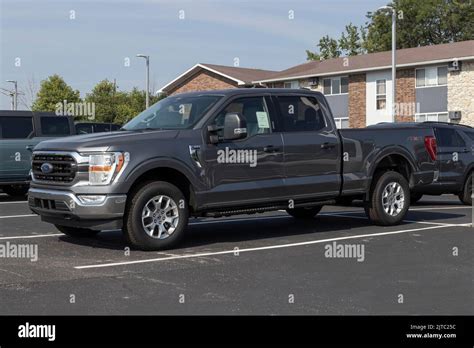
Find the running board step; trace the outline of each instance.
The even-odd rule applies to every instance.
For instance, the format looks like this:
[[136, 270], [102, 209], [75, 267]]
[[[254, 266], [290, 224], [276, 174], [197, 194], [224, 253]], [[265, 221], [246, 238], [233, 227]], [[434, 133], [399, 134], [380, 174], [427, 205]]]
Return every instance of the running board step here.
[[[214, 218], [243, 214], [251, 214], [262, 213], [270, 211], [281, 210], [285, 210], [289, 207], [286, 205], [276, 205], [274, 206], [261, 207], [251, 208], [235, 209], [218, 211], [212, 211], [204, 213], [203, 216], [210, 217], [216, 217]], [[299, 203], [295, 203], [295, 208], [309, 207], [325, 205], [332, 205], [336, 204], [336, 200], [325, 200], [327, 201], [322, 201]]]

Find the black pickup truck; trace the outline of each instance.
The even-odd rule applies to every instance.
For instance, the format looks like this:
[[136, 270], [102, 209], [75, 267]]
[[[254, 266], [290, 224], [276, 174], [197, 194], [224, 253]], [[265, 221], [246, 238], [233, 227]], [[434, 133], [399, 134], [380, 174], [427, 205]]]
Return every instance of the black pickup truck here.
[[91, 236], [104, 229], [121, 228], [132, 246], [147, 250], [170, 248], [182, 240], [189, 216], [224, 216], [284, 209], [295, 218], [313, 218], [323, 205], [334, 204], [343, 197], [363, 198], [368, 217], [376, 224], [393, 225], [402, 221], [409, 207], [411, 189], [431, 183], [435, 177], [436, 141], [431, 126], [393, 130], [384, 128], [358, 129], [339, 131], [336, 127], [328, 103], [321, 93], [305, 90], [279, 89], [233, 89], [229, 90], [186, 93], [163, 99], [140, 114], [116, 132], [68, 137], [39, 143], [33, 154], [33, 178], [28, 199], [31, 210], [41, 215], [42, 220], [55, 224], [60, 231], [71, 236]]
[[428, 127], [432, 128], [437, 140], [437, 159], [436, 163], [439, 174], [432, 184], [414, 187], [411, 193], [411, 203], [414, 203], [421, 199], [423, 195], [430, 195], [453, 194], [457, 195], [462, 203], [468, 205], [472, 205], [472, 178], [474, 167], [474, 128], [466, 125], [440, 122], [424, 122], [420, 123], [390, 124], [381, 124], [377, 127], [391, 128], [396, 132], [402, 127], [424, 128]]

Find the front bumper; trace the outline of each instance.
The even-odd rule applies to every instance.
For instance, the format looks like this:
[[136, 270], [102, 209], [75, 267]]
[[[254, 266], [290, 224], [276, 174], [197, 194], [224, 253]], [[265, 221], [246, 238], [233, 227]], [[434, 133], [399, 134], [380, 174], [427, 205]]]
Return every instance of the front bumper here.
[[85, 204], [80, 201], [75, 194], [69, 191], [44, 189], [30, 188], [28, 195], [28, 203], [31, 210], [35, 213], [41, 216], [43, 221], [59, 225], [88, 228], [100, 230], [104, 229], [121, 228], [126, 202], [126, 195], [107, 195], [104, 201], [99, 204]]

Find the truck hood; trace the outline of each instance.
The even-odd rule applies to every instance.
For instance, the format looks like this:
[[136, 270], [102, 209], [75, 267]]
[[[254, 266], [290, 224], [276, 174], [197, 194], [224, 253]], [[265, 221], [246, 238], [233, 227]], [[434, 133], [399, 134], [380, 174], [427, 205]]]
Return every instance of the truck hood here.
[[178, 130], [145, 130], [143, 131], [121, 131], [101, 133], [93, 133], [89, 134], [65, 137], [48, 140], [40, 142], [34, 149], [34, 151], [64, 151], [87, 152], [96, 152], [108, 151], [109, 149], [118, 150], [122, 148], [126, 149], [127, 145], [136, 142], [141, 142], [156, 141], [175, 138], [179, 132]]

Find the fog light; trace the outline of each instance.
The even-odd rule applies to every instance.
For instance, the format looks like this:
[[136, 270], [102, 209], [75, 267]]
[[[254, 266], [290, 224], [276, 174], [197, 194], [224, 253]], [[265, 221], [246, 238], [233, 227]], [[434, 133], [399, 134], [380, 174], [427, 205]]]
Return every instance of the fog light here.
[[77, 197], [81, 203], [85, 204], [86, 205], [95, 205], [100, 204], [104, 202], [106, 197], [105, 195], [78, 195]]

